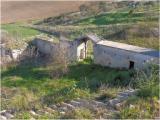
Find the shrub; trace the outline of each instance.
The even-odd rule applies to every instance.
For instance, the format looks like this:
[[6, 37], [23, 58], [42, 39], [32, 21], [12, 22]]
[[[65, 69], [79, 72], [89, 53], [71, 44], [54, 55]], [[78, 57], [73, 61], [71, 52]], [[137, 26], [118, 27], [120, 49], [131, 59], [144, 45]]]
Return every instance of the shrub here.
[[152, 66], [151, 72], [150, 75], [145, 74], [145, 73], [139, 77], [139, 80], [138, 78], [136, 85], [137, 83], [136, 87], [139, 88], [138, 92], [138, 96], [143, 97], [155, 97], [159, 98], [159, 68], [156, 66]]
[[115, 88], [117, 87], [113, 88], [109, 87], [105, 85], [103, 85], [99, 88], [98, 93], [100, 96], [96, 98], [99, 100], [101, 100], [112, 99], [116, 97], [118, 92], [122, 89], [120, 88]]
[[31, 114], [27, 112], [24, 112], [16, 114], [14, 118], [17, 119], [29, 119], [33, 116], [29, 115]]
[[12, 97], [10, 101], [10, 106], [9, 104], [10, 108], [20, 111], [18, 110], [27, 110], [32, 108], [36, 108], [40, 107], [40, 102], [39, 104], [38, 99], [33, 93], [33, 92], [26, 90], [28, 89], [23, 88], [21, 89], [20, 90], [18, 94], [13, 97]]
[[[134, 97], [134, 100], [129, 100], [126, 105], [124, 105], [125, 107], [120, 110], [120, 114], [119, 114], [121, 119], [143, 119], [141, 118], [146, 119], [147, 117], [147, 119], [151, 118], [152, 119], [156, 117], [158, 117], [159, 109], [159, 105], [157, 101], [157, 99], [146, 99], [148, 100], [136, 98], [136, 100]], [[129, 105], [132, 104], [132, 107]]]
[[93, 119], [93, 115], [89, 109], [83, 108], [78, 108], [72, 111], [68, 111], [62, 118], [65, 119]]
[[145, 85], [145, 86], [140, 88], [140, 90], [139, 90], [137, 95], [141, 97], [145, 97], [143, 98], [150, 97], [155, 97], [159, 98], [159, 85]]
[[62, 76], [68, 72], [68, 67], [69, 61], [68, 63], [68, 58], [66, 57], [67, 51], [65, 48], [60, 48], [60, 50], [57, 50], [57, 52], [53, 59], [53, 61], [50, 65], [51, 69], [50, 76], [53, 78]]

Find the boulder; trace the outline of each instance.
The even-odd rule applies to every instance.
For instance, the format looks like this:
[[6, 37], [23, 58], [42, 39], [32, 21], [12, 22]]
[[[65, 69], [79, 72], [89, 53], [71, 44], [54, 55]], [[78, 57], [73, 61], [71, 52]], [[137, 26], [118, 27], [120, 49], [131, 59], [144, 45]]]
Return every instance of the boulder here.
[[0, 120], [6, 120], [8, 119], [4, 116], [0, 115]]

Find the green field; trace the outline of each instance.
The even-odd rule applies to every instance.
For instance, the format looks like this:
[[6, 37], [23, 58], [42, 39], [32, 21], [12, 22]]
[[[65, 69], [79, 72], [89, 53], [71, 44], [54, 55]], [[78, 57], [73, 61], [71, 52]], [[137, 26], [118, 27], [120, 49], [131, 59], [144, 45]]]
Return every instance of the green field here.
[[[152, 118], [155, 116], [157, 109], [151, 110], [152, 106], [149, 102], [153, 98], [157, 101], [158, 93], [159, 89], [157, 85], [158, 80], [158, 76], [153, 74], [151, 78], [149, 77], [147, 80], [142, 78], [137, 83], [135, 78], [133, 81], [134, 71], [123, 70], [113, 69], [96, 65], [94, 65], [90, 59], [86, 59], [85, 61], [70, 65], [67, 73], [59, 77], [52, 77], [51, 73], [54, 67], [50, 65], [45, 67], [43, 66], [35, 65], [35, 62], [26, 62], [25, 64], [21, 64], [2, 70], [2, 78], [1, 82], [2, 86], [2, 109], [13, 109], [21, 112], [18, 112], [16, 117], [21, 119], [26, 117], [31, 119], [31, 116], [28, 110], [33, 109], [40, 110], [44, 108], [45, 106], [49, 106], [57, 103], [61, 103], [63, 101], [69, 101], [76, 98], [95, 99], [96, 97], [101, 95], [105, 98], [110, 99], [116, 97], [117, 93], [126, 89], [129, 85], [136, 88], [140, 88], [139, 95], [135, 98], [130, 98], [126, 104], [126, 107], [122, 107], [120, 111], [121, 113], [118, 118], [139, 118], [143, 117], [148, 118]], [[127, 106], [132, 104], [138, 107], [137, 109], [132, 109]], [[143, 114], [143, 112], [140, 112], [144, 109], [146, 109], [147, 114]], [[59, 115], [53, 117], [57, 118], [61, 118], [63, 116]], [[105, 85], [108, 87], [102, 89], [101, 87]], [[47, 114], [45, 118], [50, 118]], [[146, 83], [149, 79], [151, 82]], [[113, 118], [117, 118], [117, 116], [113, 116]]]
[[10, 35], [14, 37], [18, 36], [22, 39], [26, 39], [26, 38], [34, 36], [40, 34], [40, 32], [36, 30], [29, 28], [21, 26], [26, 24], [20, 23], [14, 23], [12, 24], [3, 24], [1, 25], [1, 29], [7, 31]]
[[158, 21], [158, 16], [147, 16], [143, 13], [131, 13], [131, 14], [127, 12], [118, 12], [114, 13], [108, 13], [100, 15], [97, 15], [97, 16], [84, 19], [81, 20], [74, 24], [83, 25], [104, 25], [115, 24], [119, 24], [124, 23], [122, 24], [130, 23], [143, 22], [147, 20], [148, 21]]
[[[108, 111], [97, 110], [99, 111], [93, 111], [87, 108], [81, 108], [66, 112], [67, 113], [61, 113], [57, 110], [50, 112], [46, 112], [46, 107], [48, 107], [77, 99], [94, 100], [105, 103], [112, 99], [117, 97], [118, 93], [130, 89], [138, 89], [135, 95], [128, 98], [117, 108], [109, 108], [112, 109], [117, 110], [116, 114], [110, 114], [108, 119], [154, 119], [159, 116], [159, 68], [153, 65], [150, 71], [141, 71], [122, 69], [115, 69], [94, 64], [92, 59], [93, 55], [93, 46], [90, 40], [88, 48], [89, 58], [86, 59], [80, 62], [75, 62], [67, 65], [65, 59], [57, 57], [58, 61], [49, 61], [47, 56], [28, 56], [23, 58], [23, 60], [17, 62], [13, 62], [5, 66], [2, 66], [1, 75], [1, 106], [2, 110], [14, 111], [14, 119], [63, 119], [88, 119], [96, 119], [92, 116], [95, 116], [100, 119], [102, 114], [104, 113], [108, 115]], [[129, 7], [115, 9], [107, 13], [106, 12], [95, 16], [88, 16], [87, 18], [79, 20], [70, 25], [61, 25], [50, 26], [54, 21], [50, 21], [50, 23], [45, 23], [45, 28], [49, 27], [54, 28], [51, 32], [66, 32], [68, 40], [75, 40], [75, 38], [83, 36], [89, 33], [97, 34], [97, 36], [103, 39], [135, 45], [148, 48], [153, 48], [159, 50], [159, 38], [157, 35], [157, 30], [159, 26], [157, 13], [160, 11], [157, 5], [148, 10], [144, 7], [140, 7], [130, 13], [129, 11]], [[12, 37], [18, 41], [11, 42], [16, 46], [21, 47], [25, 42], [29, 42], [33, 37], [44, 32], [27, 27], [27, 23], [13, 23], [11, 24], [5, 24], [1, 25], [1, 29], [7, 31], [11, 37]], [[59, 37], [46, 34], [57, 42], [59, 41]], [[39, 116], [31, 114], [30, 110], [42, 113]], [[59, 17], [54, 20], [56, 21]], [[42, 111], [45, 111], [43, 114]]]

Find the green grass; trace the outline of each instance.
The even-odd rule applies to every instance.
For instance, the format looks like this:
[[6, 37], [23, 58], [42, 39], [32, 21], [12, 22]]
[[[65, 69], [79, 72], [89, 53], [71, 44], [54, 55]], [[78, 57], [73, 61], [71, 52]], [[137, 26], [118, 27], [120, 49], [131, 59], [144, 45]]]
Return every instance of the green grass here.
[[80, 108], [76, 109], [72, 111], [68, 111], [62, 118], [63, 119], [93, 119], [93, 113], [90, 113], [92, 112], [88, 109], [84, 108]]
[[137, 97], [131, 97], [131, 98], [127, 100], [127, 101], [121, 109], [119, 114], [119, 118], [124, 119], [154, 119], [154, 118], [159, 116], [159, 103], [157, 102], [157, 98], [152, 98], [144, 99]]
[[[38, 98], [44, 100], [40, 101], [47, 105], [57, 102], [65, 101], [80, 97], [81, 98], [90, 98], [95, 95], [98, 91], [100, 86], [104, 84], [117, 87], [121, 86], [122, 87], [126, 87], [129, 82], [130, 74], [131, 73], [126, 70], [118, 70], [109, 68], [105, 68], [100, 66], [94, 65], [88, 61], [86, 62], [80, 63], [73, 65], [69, 66], [69, 72], [65, 75], [59, 78], [52, 78], [49, 74], [49, 70], [45, 67], [38, 67], [30, 64], [24, 65], [19, 65], [2, 71], [2, 87], [13, 88], [15, 88], [21, 91], [23, 91], [20, 89], [26, 89]], [[124, 84], [119, 83], [121, 80]], [[20, 99], [24, 99], [23, 98], [16, 96]], [[28, 102], [30, 101], [29, 99]]]
[[22, 23], [14, 23], [10, 24], [3, 24], [1, 25], [1, 29], [4, 30], [8, 31], [9, 34], [14, 37], [18, 37], [17, 36], [23, 39], [34, 36], [40, 34], [40, 32], [36, 30], [29, 28], [23, 27], [21, 26], [25, 24]]
[[152, 16], [145, 16], [145, 14], [143, 13], [136, 13], [130, 14], [127, 12], [118, 12], [114, 13], [109, 13], [98, 15], [94, 17], [90, 17], [85, 19], [83, 19], [74, 24], [83, 25], [104, 25], [115, 24], [119, 23], [118, 24], [122, 23], [126, 24], [124, 23], [134, 23], [142, 21], [158, 21], [158, 15], [157, 17], [155, 16], [156, 17]]

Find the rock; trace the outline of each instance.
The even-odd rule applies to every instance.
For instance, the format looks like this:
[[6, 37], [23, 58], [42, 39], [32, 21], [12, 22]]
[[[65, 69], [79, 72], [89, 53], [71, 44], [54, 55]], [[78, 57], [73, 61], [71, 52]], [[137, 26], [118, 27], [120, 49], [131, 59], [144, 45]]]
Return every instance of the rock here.
[[91, 104], [96, 106], [97, 107], [103, 107], [107, 106], [105, 103], [93, 100], [92, 99]]
[[60, 106], [59, 111], [67, 111], [68, 110], [67, 107], [61, 107]]
[[4, 115], [6, 118], [7, 116], [7, 120], [8, 119], [15, 117], [11, 114], [6, 112]]
[[80, 106], [80, 102], [78, 102], [73, 100], [69, 103], [75, 107], [79, 107]]
[[51, 108], [47, 107], [45, 107], [45, 110], [50, 113], [52, 113], [56, 111]]
[[38, 114], [31, 110], [30, 113], [33, 115], [37, 116]]
[[109, 100], [109, 103], [111, 106], [115, 106], [118, 102], [119, 104], [120, 100], [116, 98], [115, 99]]
[[45, 111], [39, 110], [38, 109], [37, 114], [42, 115], [46, 112]]
[[135, 108], [135, 106], [131, 104], [130, 104], [129, 108]]
[[129, 96], [124, 96], [118, 95], [118, 97], [117, 98], [121, 101], [123, 101], [127, 99], [128, 97]]
[[6, 120], [8, 119], [4, 116], [0, 115], [0, 120]]
[[2, 114], [6, 112], [6, 110], [2, 110], [1, 112], [0, 110], [0, 114]]
[[152, 30], [152, 34], [156, 37], [159, 37], [159, 29], [157, 28], [153, 28]]
[[55, 105], [51, 105], [50, 107], [55, 110], [57, 109], [57, 106]]
[[118, 94], [121, 96], [126, 97], [130, 96], [129, 95], [129, 93], [127, 92], [123, 92]]
[[61, 105], [68, 108], [69, 109], [74, 109], [76, 108], [72, 105], [67, 103], [62, 102]]
[[22, 52], [22, 50], [21, 50], [16, 49], [12, 50], [12, 56], [15, 61]]
[[66, 113], [64, 112], [60, 112], [60, 114], [64, 115]]
[[115, 106], [116, 109], [119, 110], [120, 110], [123, 105], [123, 103], [117, 103]]
[[30, 120], [35, 120], [35, 118], [30, 118]]

